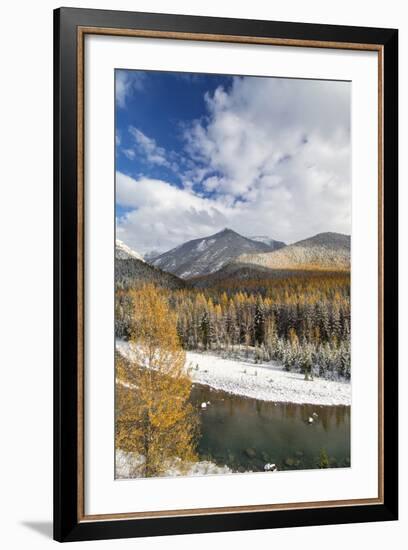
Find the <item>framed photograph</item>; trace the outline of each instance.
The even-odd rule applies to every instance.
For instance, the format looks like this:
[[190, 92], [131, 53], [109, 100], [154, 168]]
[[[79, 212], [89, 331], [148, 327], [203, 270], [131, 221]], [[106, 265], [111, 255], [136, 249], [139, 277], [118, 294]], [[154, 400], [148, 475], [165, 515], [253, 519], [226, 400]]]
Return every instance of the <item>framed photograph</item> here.
[[54, 537], [59, 541], [148, 536], [397, 519], [397, 42], [398, 30], [61, 8], [54, 15], [55, 214]]

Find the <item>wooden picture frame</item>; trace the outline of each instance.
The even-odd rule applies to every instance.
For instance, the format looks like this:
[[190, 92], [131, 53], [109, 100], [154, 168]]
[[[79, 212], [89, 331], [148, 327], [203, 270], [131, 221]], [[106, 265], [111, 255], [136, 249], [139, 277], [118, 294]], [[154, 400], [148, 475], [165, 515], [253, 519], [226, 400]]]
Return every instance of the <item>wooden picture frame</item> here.
[[[398, 452], [397, 298], [398, 209], [397, 205], [398, 143], [398, 31], [386, 29], [203, 17], [64, 8], [54, 11], [54, 353], [54, 538], [59, 541], [66, 541], [271, 528], [281, 527], [394, 520], [398, 517]], [[379, 125], [378, 154], [379, 225], [378, 230], [379, 272], [378, 305], [379, 318], [378, 381], [378, 494], [376, 498], [358, 499], [219, 508], [189, 509], [128, 514], [86, 515], [84, 500], [84, 398], [84, 231], [84, 163], [86, 159], [84, 148], [84, 37], [90, 34], [181, 40], [227, 42], [262, 45], [375, 51], [378, 56], [378, 121]]]

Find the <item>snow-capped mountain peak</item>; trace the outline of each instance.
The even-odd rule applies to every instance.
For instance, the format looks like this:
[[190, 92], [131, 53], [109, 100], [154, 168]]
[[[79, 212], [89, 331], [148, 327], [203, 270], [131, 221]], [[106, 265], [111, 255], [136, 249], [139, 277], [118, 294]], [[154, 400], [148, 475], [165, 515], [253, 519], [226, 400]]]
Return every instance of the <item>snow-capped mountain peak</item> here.
[[233, 259], [241, 254], [246, 253], [266, 252], [275, 249], [264, 243], [255, 241], [241, 235], [229, 228], [225, 228], [217, 233], [209, 236], [193, 240], [186, 242], [154, 259], [151, 263], [156, 266], [164, 270], [186, 279], [214, 272], [218, 270]]
[[256, 236], [249, 236], [248, 238], [254, 241], [263, 243], [271, 247], [272, 250], [278, 249], [283, 247], [286, 243], [279, 241], [277, 241], [265, 235], [258, 235]]
[[136, 259], [144, 262], [145, 261], [141, 255], [128, 246], [122, 241], [117, 239], [116, 241], [115, 254], [116, 259]]

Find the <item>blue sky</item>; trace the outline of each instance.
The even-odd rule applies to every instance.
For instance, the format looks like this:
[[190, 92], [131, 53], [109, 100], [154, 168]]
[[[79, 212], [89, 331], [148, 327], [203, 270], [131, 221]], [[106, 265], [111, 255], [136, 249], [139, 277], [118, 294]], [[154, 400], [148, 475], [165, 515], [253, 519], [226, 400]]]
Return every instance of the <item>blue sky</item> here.
[[116, 140], [116, 215], [117, 237], [141, 253], [153, 250], [165, 251], [190, 239], [209, 235], [229, 226], [244, 235], [263, 235], [290, 242], [324, 231], [350, 232], [350, 83], [287, 79], [115, 70], [116, 94], [115, 100]]
[[[185, 143], [183, 135], [184, 125], [192, 120], [199, 119], [206, 116], [205, 93], [213, 93], [219, 86], [227, 90], [232, 86], [232, 78], [227, 76], [160, 72], [120, 71], [116, 70], [116, 79], [126, 80], [130, 89], [124, 104], [119, 102], [116, 108], [116, 134], [118, 143], [116, 149], [116, 167], [118, 171], [133, 176], [144, 174], [150, 177], [165, 180], [178, 187], [182, 187], [181, 176], [184, 168], [188, 170], [184, 161], [188, 160], [183, 150]], [[135, 147], [135, 133], [132, 128], [136, 129], [154, 141], [159, 149], [164, 149], [168, 163], [157, 159], [153, 164], [145, 153], [139, 137], [139, 144]], [[129, 209], [117, 203], [117, 216], [121, 216]], [[209, 195], [202, 187], [201, 192]], [[183, 165], [178, 168], [178, 161]]]

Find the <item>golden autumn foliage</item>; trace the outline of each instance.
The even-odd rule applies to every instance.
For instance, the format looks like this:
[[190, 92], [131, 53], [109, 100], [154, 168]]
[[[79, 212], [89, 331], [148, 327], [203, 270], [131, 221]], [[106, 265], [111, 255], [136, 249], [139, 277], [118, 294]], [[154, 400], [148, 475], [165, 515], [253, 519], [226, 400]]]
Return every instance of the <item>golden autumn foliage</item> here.
[[171, 310], [163, 293], [152, 285], [147, 285], [137, 291], [131, 292], [133, 325], [130, 341], [131, 341], [136, 360], [130, 363], [118, 356], [116, 364], [116, 449], [137, 453], [142, 458], [137, 475], [144, 476], [156, 476], [162, 474], [173, 460], [177, 460], [179, 469], [185, 464], [196, 460], [195, 445], [198, 428], [198, 416], [189, 401], [191, 389], [191, 380], [185, 370], [185, 353], [181, 348], [176, 328], [177, 324], [175, 314]]
[[[235, 345], [255, 346], [255, 344], [275, 347], [277, 337], [286, 341], [293, 341], [289, 331], [295, 332], [302, 346], [305, 341], [318, 345], [328, 342], [332, 344], [349, 341], [350, 325], [350, 272], [321, 272], [283, 273], [269, 279], [222, 280], [218, 285], [204, 288], [187, 287], [183, 289], [160, 290], [161, 295], [165, 297], [176, 317], [178, 335], [183, 349], [226, 349]], [[134, 324], [133, 314], [129, 308], [129, 291], [117, 292], [117, 310], [116, 314], [117, 334], [126, 339], [133, 330]], [[130, 292], [138, 293], [138, 286]]]

